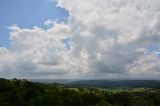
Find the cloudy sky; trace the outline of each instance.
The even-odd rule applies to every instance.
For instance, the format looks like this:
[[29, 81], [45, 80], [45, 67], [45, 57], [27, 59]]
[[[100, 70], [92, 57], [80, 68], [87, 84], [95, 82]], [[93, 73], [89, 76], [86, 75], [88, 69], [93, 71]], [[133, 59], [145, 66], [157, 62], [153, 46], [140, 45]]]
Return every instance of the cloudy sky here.
[[160, 73], [160, 0], [1, 0], [0, 3], [0, 77], [7, 78], [42, 78], [49, 79], [53, 78], [59, 79], [64, 78], [75, 79], [73, 78], [84, 79], [159, 79]]

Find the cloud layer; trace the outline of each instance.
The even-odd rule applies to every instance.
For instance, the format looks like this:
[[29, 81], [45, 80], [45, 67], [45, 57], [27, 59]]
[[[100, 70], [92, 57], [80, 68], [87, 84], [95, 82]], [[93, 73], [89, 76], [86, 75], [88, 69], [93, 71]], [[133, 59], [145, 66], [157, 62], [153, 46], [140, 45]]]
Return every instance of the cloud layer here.
[[10, 50], [0, 46], [0, 72], [2, 77], [14, 77], [37, 78], [118, 78], [146, 78], [157, 78], [160, 74], [160, 11], [160, 0], [57, 0], [57, 5], [68, 11], [70, 16], [67, 23], [49, 20], [45, 22], [47, 29], [43, 29], [38, 27], [34, 27], [31, 29], [20, 28], [14, 25], [9, 28], [11, 30], [10, 34], [11, 46]]

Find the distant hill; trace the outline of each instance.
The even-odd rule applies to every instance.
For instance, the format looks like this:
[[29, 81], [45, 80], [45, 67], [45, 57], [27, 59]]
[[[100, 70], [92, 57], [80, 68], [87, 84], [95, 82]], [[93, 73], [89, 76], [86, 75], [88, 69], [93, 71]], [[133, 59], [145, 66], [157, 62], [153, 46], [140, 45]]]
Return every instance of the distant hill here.
[[30, 81], [35, 82], [47, 83], [51, 84], [55, 83], [64, 84], [70, 86], [75, 86], [90, 87], [97, 87], [104, 88], [119, 87], [158, 87], [159, 89], [160, 85], [160, 80], [85, 80], [69, 79], [30, 79]]
[[67, 84], [71, 83], [75, 81], [78, 81], [74, 79], [26, 79], [33, 82], [37, 82], [49, 84], [57, 83], [62, 84]]
[[160, 80], [80, 80], [78, 81], [74, 81], [69, 84], [72, 85], [79, 86], [88, 87], [99, 87], [103, 88], [118, 87], [160, 87]]

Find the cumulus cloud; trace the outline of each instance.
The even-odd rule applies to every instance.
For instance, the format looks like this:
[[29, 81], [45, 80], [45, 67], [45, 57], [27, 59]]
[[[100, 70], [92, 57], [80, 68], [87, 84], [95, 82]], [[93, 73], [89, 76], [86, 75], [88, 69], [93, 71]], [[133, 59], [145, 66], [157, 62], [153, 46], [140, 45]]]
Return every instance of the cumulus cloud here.
[[14, 25], [9, 28], [11, 30], [10, 34], [11, 44], [11, 48], [7, 49], [2, 47], [0, 49], [0, 71], [4, 76], [8, 74], [8, 75], [12, 76], [11, 74], [14, 73], [13, 76], [24, 76], [25, 77], [30, 76], [34, 77], [35, 76], [46, 77], [50, 76], [50, 78], [57, 77], [57, 76], [64, 77], [74, 78], [75, 76], [81, 78], [81, 77], [102, 78], [128, 78], [128, 76], [135, 78], [139, 76], [146, 78], [149, 76], [153, 76], [148, 78], [158, 78], [157, 75], [160, 75], [160, 48], [153, 50], [149, 49], [151, 45], [160, 45], [160, 0], [88, 0], [57, 0], [57, 6], [63, 8], [69, 12], [68, 22], [65, 23], [49, 20], [44, 23], [47, 27], [47, 29], [43, 29], [38, 27], [34, 27], [31, 29], [20, 28], [20, 27]]

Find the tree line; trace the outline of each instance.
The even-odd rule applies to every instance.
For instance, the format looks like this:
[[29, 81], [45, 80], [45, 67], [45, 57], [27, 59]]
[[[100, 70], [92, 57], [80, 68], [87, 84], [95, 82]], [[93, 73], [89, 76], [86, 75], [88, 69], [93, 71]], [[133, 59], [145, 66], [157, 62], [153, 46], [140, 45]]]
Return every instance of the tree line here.
[[74, 88], [63, 85], [57, 84], [51, 84], [35, 83], [28, 81], [24, 79], [22, 80], [16, 79], [8, 80], [0, 78], [0, 106], [160, 106], [160, 91], [158, 88], [149, 92], [122, 92], [116, 93], [105, 91], [100, 90], [93, 88], [74, 87]]

